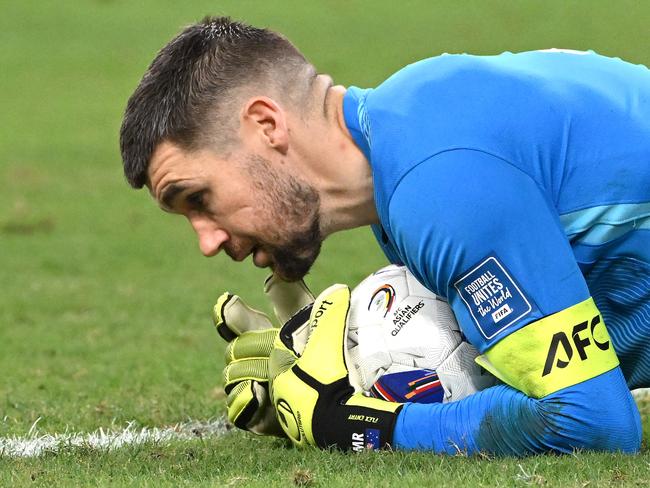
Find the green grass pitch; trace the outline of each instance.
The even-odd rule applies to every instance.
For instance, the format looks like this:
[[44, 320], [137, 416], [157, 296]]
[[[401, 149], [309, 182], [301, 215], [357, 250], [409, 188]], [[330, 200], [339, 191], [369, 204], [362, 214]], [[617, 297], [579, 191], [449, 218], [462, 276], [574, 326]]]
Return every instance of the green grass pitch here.
[[[494, 53], [553, 47], [591, 49], [639, 63], [650, 64], [650, 50], [646, 42], [650, 5], [640, 2], [519, 1], [282, 1], [60, 0], [56, 2], [3, 2], [0, 12], [0, 338], [0, 439], [26, 436], [33, 425], [39, 435], [112, 429], [168, 427], [191, 420], [206, 421], [223, 416], [224, 400], [220, 376], [223, 347], [210, 323], [211, 304], [222, 290], [231, 289], [268, 311], [262, 299], [263, 270], [228, 262], [226, 256], [204, 261], [187, 222], [161, 213], [145, 192], [130, 191], [123, 179], [116, 138], [125, 102], [154, 54], [179, 28], [208, 14], [226, 14], [285, 32], [316, 64], [341, 84], [374, 85], [408, 62], [444, 52]], [[224, 435], [145, 443], [111, 451], [72, 447], [31, 458], [0, 457], [0, 486], [577, 486], [647, 486], [650, 470], [650, 455], [646, 446], [639, 456], [587, 454], [510, 459], [394, 453], [367, 453], [355, 455], [288, 448], [283, 441], [257, 438], [232, 430]], [[317, 291], [334, 282], [355, 283], [385, 262], [368, 231], [360, 230], [337, 235], [328, 241], [308, 283]], [[650, 403], [641, 403], [648, 444]]]

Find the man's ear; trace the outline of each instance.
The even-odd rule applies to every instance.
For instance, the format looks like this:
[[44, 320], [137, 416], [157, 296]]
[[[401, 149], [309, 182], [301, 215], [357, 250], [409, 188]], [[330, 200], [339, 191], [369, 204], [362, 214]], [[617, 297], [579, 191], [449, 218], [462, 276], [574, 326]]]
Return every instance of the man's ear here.
[[283, 154], [286, 154], [289, 144], [286, 112], [273, 100], [267, 97], [261, 96], [251, 98], [245, 103], [242, 113], [242, 129], [246, 135], [258, 134], [262, 137], [262, 141]]

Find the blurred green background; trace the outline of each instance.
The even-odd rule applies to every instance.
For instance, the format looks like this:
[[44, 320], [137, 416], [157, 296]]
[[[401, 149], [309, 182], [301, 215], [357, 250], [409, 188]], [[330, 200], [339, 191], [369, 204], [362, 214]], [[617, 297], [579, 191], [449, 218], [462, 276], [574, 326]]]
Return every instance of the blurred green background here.
[[[224, 347], [211, 326], [210, 305], [225, 288], [241, 293], [252, 303], [268, 311], [260, 290], [265, 273], [249, 263], [236, 264], [221, 256], [208, 260], [201, 256], [189, 225], [182, 218], [161, 213], [145, 191], [132, 191], [123, 179], [118, 146], [118, 132], [125, 103], [154, 55], [183, 26], [207, 15], [227, 15], [284, 32], [322, 71], [331, 74], [338, 83], [373, 86], [409, 62], [445, 52], [495, 53], [554, 47], [590, 49], [637, 63], [650, 63], [647, 33], [650, 22], [650, 3], [638, 1], [339, 1], [96, 0], [0, 1], [0, 436], [25, 435], [36, 421], [38, 432], [88, 431], [108, 427], [173, 425], [191, 418], [203, 420], [223, 416], [224, 398], [220, 375]], [[283, 443], [237, 433], [223, 437], [163, 446], [155, 444], [111, 453], [77, 450], [30, 460], [9, 460], [0, 456], [0, 485], [89, 486], [109, 485], [300, 486], [509, 486], [516, 485], [583, 486], [640, 485], [647, 483], [648, 450], [637, 457], [593, 454], [506, 460], [384, 453], [355, 456], [286, 449]], [[329, 239], [308, 281], [316, 292], [335, 281], [353, 284], [385, 262], [367, 229], [336, 235]], [[647, 442], [650, 402], [641, 403]]]
[[[322, 71], [331, 74], [338, 83], [371, 87], [407, 63], [444, 52], [495, 53], [554, 47], [590, 49], [637, 63], [650, 63], [650, 2], [632, 1], [270, 1], [72, 0], [24, 2], [0, 0], [0, 387], [0, 435], [26, 433], [37, 418], [40, 431], [84, 430], [136, 420], [143, 425], [171, 424], [189, 418], [211, 418], [222, 414], [222, 394], [219, 388], [222, 345], [210, 325], [211, 302], [227, 288], [242, 294], [265, 310], [260, 287], [266, 273], [247, 262], [239, 266], [220, 256], [206, 261], [199, 252], [189, 225], [181, 218], [161, 213], [145, 191], [131, 191], [122, 176], [117, 136], [125, 102], [158, 49], [183, 27], [207, 14], [224, 14], [285, 33]], [[353, 284], [385, 262], [367, 229], [337, 235], [328, 241], [309, 281], [316, 292], [335, 281]]]

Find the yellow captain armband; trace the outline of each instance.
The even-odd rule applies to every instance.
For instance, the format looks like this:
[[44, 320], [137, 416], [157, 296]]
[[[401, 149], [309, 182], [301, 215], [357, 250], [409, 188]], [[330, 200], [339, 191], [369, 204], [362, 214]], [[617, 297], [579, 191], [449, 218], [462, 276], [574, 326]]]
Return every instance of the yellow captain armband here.
[[573, 306], [529, 324], [501, 340], [476, 359], [477, 363], [489, 371], [507, 384], [534, 398], [542, 398], [561, 389], [577, 384], [611, 370], [616, 367], [619, 363], [604, 322], [592, 298], [590, 298]]

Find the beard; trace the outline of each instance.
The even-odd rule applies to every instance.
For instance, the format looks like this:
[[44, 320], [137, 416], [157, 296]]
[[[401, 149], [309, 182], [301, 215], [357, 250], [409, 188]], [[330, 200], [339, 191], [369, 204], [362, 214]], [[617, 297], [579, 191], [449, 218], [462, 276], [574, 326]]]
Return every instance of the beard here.
[[246, 168], [260, 197], [261, 207], [265, 212], [266, 227], [271, 227], [268, 239], [260, 239], [259, 244], [271, 255], [273, 271], [283, 279], [289, 281], [296, 281], [303, 278], [308, 273], [319, 254], [323, 240], [320, 228], [320, 199], [317, 191], [308, 183], [285, 170], [272, 165], [270, 161], [258, 155], [252, 155], [246, 159]]
[[273, 262], [273, 271], [286, 281], [296, 281], [302, 279], [310, 270], [320, 252], [322, 241], [318, 219], [314, 220], [311, 228], [305, 232], [300, 234], [295, 234], [290, 238], [281, 246], [268, 246]]

